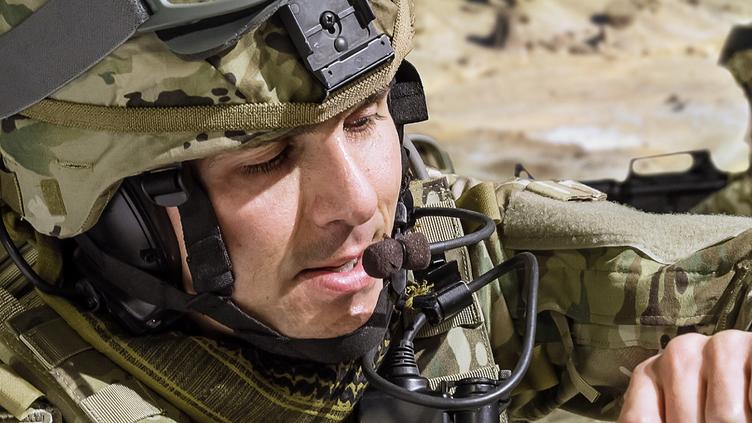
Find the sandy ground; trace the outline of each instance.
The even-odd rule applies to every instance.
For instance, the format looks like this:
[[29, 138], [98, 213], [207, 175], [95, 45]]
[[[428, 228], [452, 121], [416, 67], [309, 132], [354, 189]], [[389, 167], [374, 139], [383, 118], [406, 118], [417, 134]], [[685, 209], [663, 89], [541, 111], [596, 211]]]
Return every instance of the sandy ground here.
[[[538, 178], [566, 177], [584, 179], [626, 176], [629, 159], [633, 157], [710, 147], [717, 165], [726, 170], [741, 171], [747, 167], [748, 148], [744, 141], [749, 111], [742, 93], [726, 70], [717, 65], [718, 54], [732, 23], [752, 22], [752, 1], [674, 0], [652, 1], [538, 0], [520, 1], [510, 14], [511, 32], [504, 49], [492, 49], [474, 41], [492, 33], [498, 7], [462, 0], [417, 0], [417, 45], [410, 57], [421, 72], [428, 95], [431, 121], [413, 126], [412, 131], [433, 135], [448, 149], [460, 171], [481, 177], [497, 179], [510, 176], [515, 163], [522, 162]], [[613, 9], [628, 17], [618, 26], [592, 24], [592, 17]]]
[[[510, 29], [504, 48], [491, 48], [482, 44], [496, 26], [499, 5], [459, 0], [415, 0], [418, 12], [416, 48], [409, 58], [420, 69], [427, 92], [431, 119], [410, 129], [436, 137], [452, 156], [458, 172], [490, 179], [511, 178], [515, 163], [521, 162], [538, 178], [572, 178], [576, 179], [623, 178], [627, 173], [629, 160], [635, 157], [704, 148], [711, 149], [716, 166], [728, 171], [742, 171], [748, 167], [749, 152], [745, 139], [750, 108], [730, 75], [716, 63], [726, 35], [733, 24], [752, 22], [752, 1], [744, 0], [522, 0], [506, 13]], [[577, 422], [590, 420], [559, 412], [544, 421], [551, 422]]]

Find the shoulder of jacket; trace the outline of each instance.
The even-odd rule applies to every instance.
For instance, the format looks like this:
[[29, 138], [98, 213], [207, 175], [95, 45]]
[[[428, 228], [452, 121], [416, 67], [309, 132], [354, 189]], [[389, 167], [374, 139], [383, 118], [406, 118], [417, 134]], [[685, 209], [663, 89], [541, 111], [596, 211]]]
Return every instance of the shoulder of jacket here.
[[511, 180], [500, 183], [496, 185], [497, 195], [508, 196], [517, 192], [524, 191], [556, 200], [563, 201], [603, 201], [607, 199], [607, 195], [602, 192], [582, 183], [572, 180], [538, 180], [522, 178], [517, 177]]

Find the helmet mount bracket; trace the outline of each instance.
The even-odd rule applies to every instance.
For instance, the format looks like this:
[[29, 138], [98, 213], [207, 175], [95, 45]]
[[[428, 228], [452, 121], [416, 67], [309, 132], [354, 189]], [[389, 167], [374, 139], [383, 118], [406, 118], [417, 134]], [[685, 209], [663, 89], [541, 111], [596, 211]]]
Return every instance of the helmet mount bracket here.
[[309, 71], [319, 80], [328, 94], [352, 80], [394, 57], [394, 51], [388, 36], [377, 30], [373, 22], [375, 17], [367, 0], [350, 1], [344, 0], [291, 0], [288, 4], [279, 8], [279, 14], [295, 47]]

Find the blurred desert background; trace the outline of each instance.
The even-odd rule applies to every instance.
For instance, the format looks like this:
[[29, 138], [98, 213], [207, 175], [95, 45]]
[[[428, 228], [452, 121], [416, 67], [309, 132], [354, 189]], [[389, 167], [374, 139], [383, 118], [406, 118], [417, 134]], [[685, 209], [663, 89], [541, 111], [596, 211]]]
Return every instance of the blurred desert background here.
[[[748, 168], [749, 148], [746, 142], [750, 110], [742, 92], [728, 72], [717, 64], [720, 51], [732, 25], [752, 22], [752, 0], [415, 0], [418, 12], [416, 49], [408, 57], [421, 73], [428, 97], [430, 121], [412, 126], [408, 131], [427, 134], [437, 139], [450, 154], [458, 172], [488, 179], [511, 178], [516, 163], [522, 163], [536, 178], [570, 178], [584, 180], [626, 177], [630, 158], [704, 148], [710, 149], [716, 166], [727, 171], [739, 172]], [[590, 420], [559, 412], [545, 422], [577, 422]]]
[[704, 148], [710, 149], [717, 167], [729, 171], [744, 171], [748, 165], [749, 149], [745, 141], [750, 111], [743, 94], [729, 73], [718, 65], [719, 52], [732, 25], [752, 22], [752, 0], [417, 0], [417, 46], [408, 58], [420, 71], [428, 97], [430, 121], [412, 126], [409, 131], [432, 135], [448, 150], [459, 173], [493, 179], [511, 177], [515, 163], [521, 162], [537, 178], [571, 178], [583, 180], [626, 177], [630, 158]]

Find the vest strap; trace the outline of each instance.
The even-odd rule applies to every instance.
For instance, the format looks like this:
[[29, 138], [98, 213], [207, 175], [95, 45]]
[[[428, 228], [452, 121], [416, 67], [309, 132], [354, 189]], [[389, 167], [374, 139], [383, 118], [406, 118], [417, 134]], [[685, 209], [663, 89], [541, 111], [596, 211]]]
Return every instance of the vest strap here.
[[[62, 413], [65, 419], [75, 421], [90, 421], [94, 423], [134, 423], [148, 421], [155, 423], [175, 423], [173, 419], [164, 415], [165, 411], [154, 405], [159, 403], [153, 394], [129, 380], [128, 376], [112, 362], [96, 351], [87, 343], [48, 306], [32, 306], [25, 308], [5, 290], [0, 287], [0, 342], [2, 346], [0, 359], [9, 365], [0, 364], [0, 380], [4, 381], [0, 389], [0, 408], [5, 408], [18, 419], [35, 411], [32, 403], [43, 396], [47, 397]], [[6, 373], [18, 371], [28, 382], [18, 376], [9, 379], [12, 383], [6, 391], [5, 377]], [[32, 291], [31, 296], [39, 295]]]
[[480, 367], [467, 372], [431, 378], [428, 379], [430, 389], [437, 390], [442, 382], [457, 381], [467, 378], [479, 378], [498, 379], [500, 375], [505, 374], [508, 376], [512, 373], [506, 370], [501, 371], [498, 365], [490, 365], [488, 366]]
[[566, 370], [573, 384], [577, 389], [586, 399], [592, 403], [596, 401], [600, 395], [598, 391], [585, 381], [576, 368], [574, 361], [575, 350], [572, 338], [568, 323], [565, 316], [559, 313], [551, 312], [550, 314], [560, 334], [563, 347], [567, 356]]
[[84, 399], [81, 403], [81, 407], [94, 422], [101, 423], [135, 423], [145, 419], [160, 415], [162, 411], [145, 401], [133, 390], [123, 385], [116, 384], [112, 384], [100, 391]]

